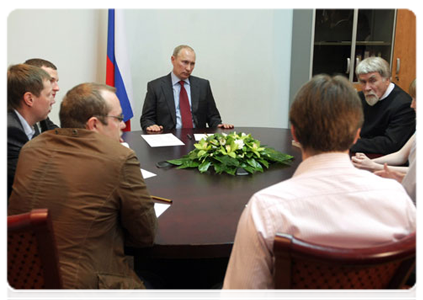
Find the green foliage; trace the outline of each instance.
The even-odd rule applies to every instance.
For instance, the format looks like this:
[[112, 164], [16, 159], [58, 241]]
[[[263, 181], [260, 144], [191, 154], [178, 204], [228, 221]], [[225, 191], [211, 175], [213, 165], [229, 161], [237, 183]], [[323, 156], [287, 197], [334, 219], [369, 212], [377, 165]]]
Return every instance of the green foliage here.
[[292, 160], [292, 155], [284, 154], [272, 148], [268, 147], [262, 146], [259, 141], [251, 137], [251, 134], [246, 135], [245, 133], [239, 134], [233, 132], [229, 134], [221, 133], [208, 136], [204, 138], [194, 145], [195, 149], [190, 152], [186, 155], [179, 159], [168, 160], [168, 162], [177, 166], [181, 169], [186, 168], [197, 168], [202, 173], [206, 172], [212, 165], [215, 172], [219, 174], [225, 172], [231, 175], [235, 175], [237, 168], [241, 167], [250, 173], [258, 172], [263, 172], [264, 168], [269, 168], [271, 163], [289, 164]]

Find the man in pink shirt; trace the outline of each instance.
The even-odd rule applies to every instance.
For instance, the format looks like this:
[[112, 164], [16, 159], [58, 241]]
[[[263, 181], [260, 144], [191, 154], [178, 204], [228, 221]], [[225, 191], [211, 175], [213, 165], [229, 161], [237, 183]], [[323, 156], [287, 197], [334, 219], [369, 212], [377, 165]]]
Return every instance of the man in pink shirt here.
[[273, 244], [276, 233], [286, 233], [313, 243], [342, 247], [366, 247], [400, 239], [416, 230], [416, 208], [402, 186], [394, 180], [382, 178], [369, 172], [355, 168], [349, 159], [349, 149], [358, 140], [363, 119], [361, 103], [355, 90], [346, 79], [340, 76], [332, 77], [325, 75], [317, 75], [300, 89], [292, 105], [290, 112], [291, 131], [294, 138], [301, 146], [303, 161], [298, 167], [292, 178], [269, 187], [253, 195], [240, 217], [235, 239], [224, 282], [223, 289], [274, 289], [273, 276]]

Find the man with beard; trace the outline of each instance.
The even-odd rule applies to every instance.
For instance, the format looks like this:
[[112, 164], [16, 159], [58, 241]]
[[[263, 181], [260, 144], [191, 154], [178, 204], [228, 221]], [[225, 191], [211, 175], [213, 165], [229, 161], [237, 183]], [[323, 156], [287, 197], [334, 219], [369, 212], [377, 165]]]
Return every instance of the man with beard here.
[[352, 146], [351, 152], [375, 153], [384, 155], [398, 151], [408, 140], [414, 134], [416, 124], [414, 111], [410, 106], [412, 99], [408, 94], [390, 80], [391, 75], [389, 65], [385, 60], [379, 57], [370, 57], [360, 62], [356, 68], [356, 72], [361, 88], [359, 95], [362, 101], [364, 116], [364, 123], [361, 130], [360, 138], [355, 145]]

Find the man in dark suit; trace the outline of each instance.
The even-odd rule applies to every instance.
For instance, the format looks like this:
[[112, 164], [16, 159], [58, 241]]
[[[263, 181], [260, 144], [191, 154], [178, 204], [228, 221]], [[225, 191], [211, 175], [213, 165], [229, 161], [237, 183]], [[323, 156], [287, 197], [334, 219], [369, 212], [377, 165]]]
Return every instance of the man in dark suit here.
[[147, 86], [147, 92], [143, 107], [141, 119], [141, 126], [143, 130], [154, 132], [176, 128], [199, 128], [214, 127], [230, 129], [235, 126], [228, 124], [223, 124], [218, 110], [213, 97], [209, 81], [204, 79], [193, 76], [191, 74], [195, 66], [196, 55], [193, 49], [186, 45], [181, 45], [176, 47], [171, 58], [173, 67], [173, 71], [168, 75], [149, 82]]
[[39, 130], [34, 128], [34, 124], [47, 118], [48, 114], [51, 110], [51, 106], [55, 103], [52, 93], [52, 89], [51, 78], [48, 73], [38, 67], [22, 64], [10, 66], [7, 74], [8, 88], [7, 96], [8, 100], [8, 115], [7, 113], [8, 124], [8, 198], [10, 196], [19, 154], [23, 145], [34, 137], [39, 134]]
[[[54, 99], [56, 95], [56, 94], [60, 89], [58, 84], [59, 78], [57, 68], [54, 64], [49, 61], [43, 59], [37, 58], [33, 58], [25, 61], [24, 63], [30, 65], [36, 66], [41, 68], [47, 72], [51, 77], [52, 89], [52, 95]], [[37, 124], [40, 128], [42, 132], [60, 127], [55, 124], [47, 117], [46, 119], [41, 121]]]

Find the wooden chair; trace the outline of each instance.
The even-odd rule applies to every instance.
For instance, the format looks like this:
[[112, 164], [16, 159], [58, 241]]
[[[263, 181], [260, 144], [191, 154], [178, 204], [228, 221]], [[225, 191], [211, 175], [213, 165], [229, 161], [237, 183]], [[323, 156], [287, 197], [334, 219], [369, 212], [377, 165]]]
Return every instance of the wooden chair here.
[[8, 216], [8, 281], [11, 287], [18, 289], [58, 289], [62, 288], [62, 282], [57, 251], [51, 219], [47, 209], [34, 209], [31, 212], [17, 215]]
[[416, 244], [416, 236], [414, 232], [400, 241], [369, 248], [354, 249], [329, 247], [309, 243], [286, 234], [277, 234], [274, 243], [275, 267], [274, 274], [275, 288], [280, 289], [393, 289], [402, 288], [415, 266]]

